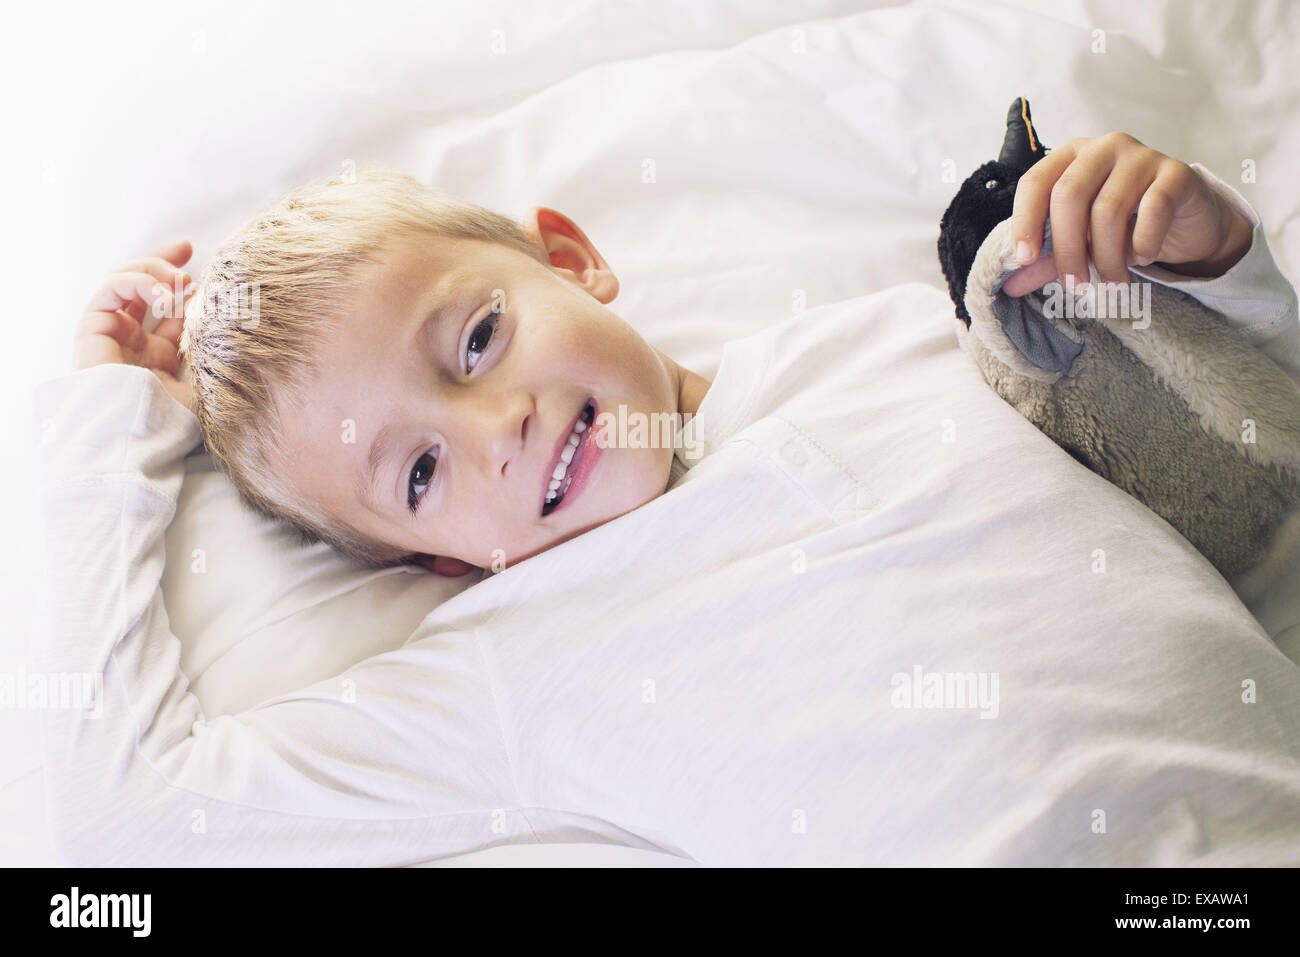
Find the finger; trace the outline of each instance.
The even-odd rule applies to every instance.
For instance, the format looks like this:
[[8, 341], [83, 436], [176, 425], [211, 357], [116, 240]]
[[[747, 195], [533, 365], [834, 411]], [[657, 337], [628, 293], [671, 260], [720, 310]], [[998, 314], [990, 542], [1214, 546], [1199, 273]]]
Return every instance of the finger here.
[[[176, 343], [183, 320], [172, 318], [166, 318], [160, 326], [165, 331], [163, 335], [146, 332], [140, 324], [120, 310], [87, 313], [79, 324], [76, 348], [80, 349], [87, 341], [102, 336], [112, 339], [117, 345], [125, 362], [150, 367], [160, 367], [175, 372], [179, 366], [179, 355]], [[84, 345], [89, 350], [100, 348], [92, 345]]]
[[1196, 186], [1191, 179], [1181, 179], [1171, 166], [1165, 166], [1155, 180], [1147, 189], [1138, 205], [1137, 218], [1133, 235], [1133, 252], [1139, 265], [1147, 265], [1159, 258], [1159, 254], [1179, 206]]
[[147, 272], [123, 272], [110, 274], [86, 306], [85, 313], [124, 309], [138, 298], [151, 307], [157, 306], [164, 308], [171, 304], [172, 296], [166, 284]]
[[137, 321], [143, 321], [146, 315], [149, 311], [149, 305], [143, 301], [137, 299], [121, 310]]
[[73, 347], [73, 369], [77, 370], [108, 363], [120, 363], [124, 361], [120, 346], [110, 337], [99, 335], [77, 338]]
[[175, 266], [182, 266], [189, 260], [193, 253], [192, 244], [187, 240], [178, 240], [159, 248], [154, 252], [154, 256], [165, 260]]
[[1104, 282], [1122, 283], [1128, 281], [1129, 241], [1131, 219], [1143, 194], [1156, 177], [1156, 170], [1148, 164], [1139, 164], [1132, 168], [1116, 168], [1105, 182], [1092, 205], [1089, 213], [1090, 251], [1100, 279]]
[[[136, 298], [122, 310], [138, 321], [144, 321], [151, 311], [150, 304]], [[180, 291], [181, 296], [179, 310], [183, 314], [184, 305], [190, 294], [197, 290], [197, 285], [186, 285]], [[176, 284], [168, 284], [169, 291], [175, 294], [177, 290]]]
[[184, 325], [184, 315], [165, 317], [150, 334], [158, 337], [170, 343], [174, 351], [178, 346], [179, 338]]
[[96, 335], [105, 335], [120, 343], [124, 343], [137, 338], [141, 329], [140, 323], [120, 310], [87, 312], [77, 325], [76, 335], [78, 339]]
[[152, 334], [147, 334], [144, 344], [139, 356], [138, 364], [153, 369], [162, 369], [175, 374], [179, 368], [179, 356], [175, 343], [165, 338]]
[[1067, 283], [1067, 276], [1073, 275], [1075, 286], [1090, 281], [1088, 235], [1091, 208], [1096, 197], [1111, 173], [1114, 155], [1108, 150], [1094, 148], [1081, 155], [1057, 181], [1053, 187], [1049, 204], [1054, 258], [1062, 284]]
[[173, 285], [166, 287], [172, 299], [163, 299], [157, 302], [146, 304], [138, 300], [125, 310], [142, 322], [146, 322], [146, 316], [152, 315], [161, 321], [172, 319], [184, 320], [186, 307], [192, 296], [197, 295], [199, 286], [192, 282], [182, 288]]
[[148, 337], [139, 323], [120, 310], [87, 312], [79, 321], [74, 340], [74, 354], [78, 360], [78, 368], [110, 361], [135, 363], [146, 350]]
[[1138, 258], [1134, 251], [1133, 244], [1133, 240], [1137, 217], [1136, 210], [1130, 217], [1127, 224], [1126, 237], [1126, 271], [1133, 266], [1138, 264]]
[[1002, 287], [1002, 291], [1013, 298], [1019, 297], [1039, 289], [1056, 278], [1057, 270], [1053, 254], [1050, 253], [1030, 265], [1019, 269], [1008, 278]]
[[166, 283], [176, 292], [188, 287], [194, 280], [190, 273], [160, 255], [136, 259], [117, 268], [114, 272], [146, 272]]
[[1011, 219], [1010, 234], [1014, 246], [1019, 249], [1022, 242], [1028, 247], [1029, 255], [1020, 262], [1030, 263], [1037, 259], [1041, 252], [1044, 223], [1048, 213], [1050, 195], [1054, 184], [1075, 158], [1080, 140], [1071, 140], [1039, 160], [1023, 174], [1017, 184]]

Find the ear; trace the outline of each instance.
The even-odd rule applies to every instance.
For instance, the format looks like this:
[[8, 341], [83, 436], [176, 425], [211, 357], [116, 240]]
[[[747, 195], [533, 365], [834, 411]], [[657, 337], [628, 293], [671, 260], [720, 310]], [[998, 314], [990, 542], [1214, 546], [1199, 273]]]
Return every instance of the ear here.
[[471, 572], [480, 570], [478, 567], [461, 560], [445, 556], [418, 555], [413, 557], [412, 561], [437, 574], [447, 577], [459, 577]]
[[547, 207], [533, 207], [525, 214], [521, 226], [537, 246], [546, 253], [553, 271], [570, 273], [571, 277], [564, 277], [580, 286], [601, 303], [607, 304], [615, 299], [619, 290], [619, 282], [611, 269], [579, 226], [564, 214]]

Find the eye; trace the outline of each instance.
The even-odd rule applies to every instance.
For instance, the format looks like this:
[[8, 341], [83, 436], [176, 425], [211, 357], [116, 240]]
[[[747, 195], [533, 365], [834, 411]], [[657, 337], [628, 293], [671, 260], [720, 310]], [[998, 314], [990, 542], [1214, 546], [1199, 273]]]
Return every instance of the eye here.
[[[487, 348], [493, 337], [499, 314], [494, 312], [479, 323], [475, 328], [467, 345], [467, 355], [476, 352], [483, 353]], [[475, 348], [475, 344], [479, 337], [480, 333], [486, 326], [489, 330], [481, 345]], [[479, 360], [476, 359], [467, 363], [467, 371], [471, 373]]]
[[985, 184], [985, 189], [991, 189], [995, 188], [999, 185], [999, 181], [995, 179], [989, 179]]
[[[436, 457], [430, 454], [433, 450], [422, 455], [417, 460], [412, 469], [408, 484], [408, 507], [412, 514], [416, 513], [424, 497], [424, 491], [416, 492], [416, 486], [422, 486], [426, 490], [432, 476], [436, 462]], [[423, 475], [423, 481], [418, 477]], [[426, 459], [429, 464], [425, 467]]]

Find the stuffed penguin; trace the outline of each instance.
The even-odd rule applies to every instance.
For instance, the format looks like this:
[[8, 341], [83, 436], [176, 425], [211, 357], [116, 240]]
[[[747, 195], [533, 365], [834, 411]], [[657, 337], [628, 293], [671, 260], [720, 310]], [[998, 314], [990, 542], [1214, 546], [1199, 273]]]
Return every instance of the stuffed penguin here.
[[[1130, 285], [1118, 284], [1109, 295], [1094, 282], [1092, 304], [1063, 295], [1058, 282], [1015, 299], [1002, 292], [1002, 285], [1018, 268], [1010, 236], [1010, 218], [1019, 177], [1048, 152], [1033, 125], [1028, 102], [1020, 96], [1007, 112], [1005, 137], [998, 159], [981, 165], [961, 186], [941, 219], [938, 254], [956, 312], [958, 341], [993, 390], [1075, 459], [1142, 502], [1191, 542], [1248, 603], [1262, 596], [1300, 557], [1300, 388], [1220, 314], [1182, 292], [1148, 280], [1129, 270]], [[1043, 257], [1051, 251], [1050, 221], [1044, 225]]]

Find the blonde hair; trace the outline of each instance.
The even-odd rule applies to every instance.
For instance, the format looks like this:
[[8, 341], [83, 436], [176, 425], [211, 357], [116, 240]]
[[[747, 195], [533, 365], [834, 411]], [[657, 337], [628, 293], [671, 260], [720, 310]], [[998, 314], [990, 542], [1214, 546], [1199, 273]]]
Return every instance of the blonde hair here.
[[304, 184], [249, 220], [216, 251], [198, 278], [198, 287], [188, 305], [180, 346], [191, 373], [196, 417], [209, 453], [249, 506], [262, 515], [289, 523], [304, 545], [322, 541], [367, 566], [385, 567], [407, 560], [415, 553], [375, 540], [331, 516], [295, 491], [279, 470], [275, 451], [284, 448], [282, 426], [272, 396], [300, 397], [319, 370], [315, 348], [333, 323], [344, 315], [357, 288], [355, 270], [395, 238], [422, 235], [483, 240], [501, 244], [545, 263], [544, 255], [516, 222], [489, 209], [457, 198], [384, 166], [367, 166]]

